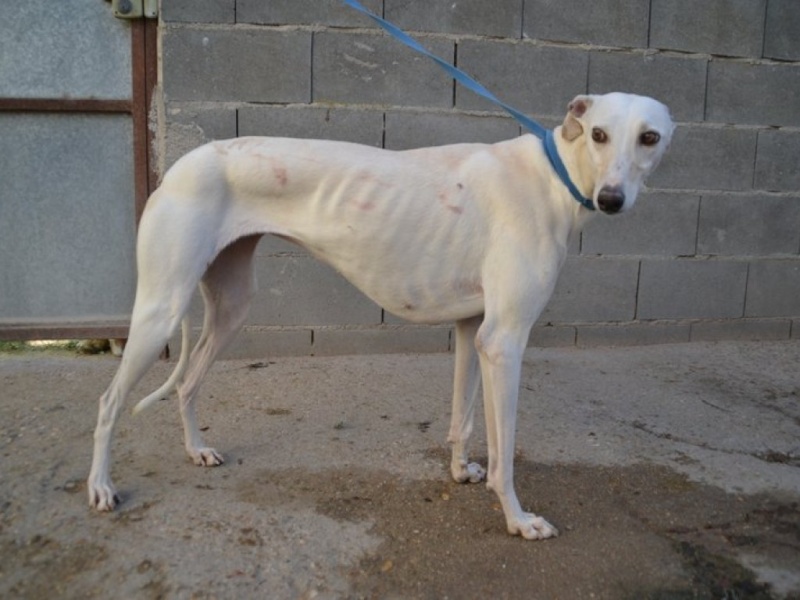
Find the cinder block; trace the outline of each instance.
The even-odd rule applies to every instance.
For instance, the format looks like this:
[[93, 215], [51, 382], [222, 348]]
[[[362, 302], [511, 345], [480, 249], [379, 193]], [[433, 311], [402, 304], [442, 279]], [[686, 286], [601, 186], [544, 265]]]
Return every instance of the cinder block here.
[[[624, 91], [653, 97], [666, 104], [675, 119], [682, 121], [703, 121], [705, 106], [705, 87], [708, 59], [704, 57], [682, 57], [657, 54], [622, 52], [594, 51], [590, 54], [589, 75], [589, 93], [606, 93], [614, 91]], [[680, 81], [682, 85], [676, 85], [675, 81]]]
[[305, 256], [309, 256], [307, 252], [298, 245], [280, 238], [270, 235], [264, 235], [256, 248], [255, 256], [259, 258], [268, 257]]
[[[254, 327], [245, 325], [229, 345], [221, 353], [218, 359], [257, 359], [278, 356], [307, 356], [311, 354], [312, 330], [301, 328], [280, 328]], [[199, 338], [202, 330], [202, 312], [195, 312], [192, 316], [192, 324], [191, 345], [194, 346]], [[181, 331], [176, 331], [169, 341], [170, 354], [173, 359], [177, 359], [181, 351]]]
[[691, 328], [691, 341], [702, 341], [706, 342], [719, 341], [769, 341], [790, 339], [791, 320], [787, 319], [780, 320], [764, 319], [736, 319], [723, 321], [700, 322], [692, 323]]
[[219, 139], [226, 139], [236, 137], [236, 110], [228, 108], [198, 108], [194, 106], [177, 103], [171, 103], [166, 112], [166, 120], [163, 163], [164, 170], [189, 151], [208, 142]]
[[707, 260], [642, 260], [638, 297], [637, 318], [642, 320], [667, 319], [739, 318], [743, 315], [748, 263], [737, 261]]
[[[330, 267], [307, 254], [297, 246], [271, 236], [264, 236], [256, 249], [255, 270], [258, 290], [252, 301], [247, 323], [252, 328], [306, 326], [310, 332], [312, 326], [361, 325], [381, 325], [382, 310]], [[204, 309], [200, 292], [196, 290], [188, 314], [195, 325], [202, 324]]]
[[741, 255], [754, 256], [776, 254], [797, 254], [800, 249], [800, 202], [797, 198], [778, 197], [761, 195], [734, 196], [723, 195], [719, 196], [704, 196], [701, 201], [698, 237], [698, 254], [721, 255]]
[[648, 37], [649, 3], [638, 0], [597, 0], [590, 2], [582, 0], [526, 0], [523, 32], [525, 36], [536, 39], [620, 47], [646, 47]]
[[580, 325], [577, 329], [577, 345], [583, 347], [622, 346], [637, 346], [670, 343], [681, 343], [688, 342], [690, 338], [690, 325], [685, 322], [656, 322], [654, 323], [626, 323], [614, 324]]
[[686, 256], [695, 254], [697, 231], [697, 223], [700, 197], [692, 194], [682, 194], [651, 192], [643, 193], [629, 212], [611, 218], [601, 215], [591, 221], [582, 233], [581, 253], [585, 255], [641, 255]]
[[313, 355], [379, 354], [388, 353], [419, 353], [448, 352], [450, 348], [450, 327], [413, 327], [381, 326], [381, 327], [362, 329], [323, 328], [315, 330], [312, 351]]
[[[167, 128], [182, 128], [191, 127], [194, 132], [194, 136], [203, 143], [214, 140], [236, 138], [236, 113], [234, 109], [219, 107], [210, 108], [206, 107], [199, 107], [193, 103], [188, 104], [177, 102], [171, 102], [166, 111], [166, 122]], [[174, 141], [167, 139], [170, 143]], [[181, 133], [188, 133], [186, 130]]]
[[382, 318], [382, 322], [387, 325], [411, 325], [412, 322], [402, 318], [388, 311], [384, 310]]
[[381, 309], [352, 286], [330, 267], [310, 257], [302, 256], [283, 256], [256, 259], [256, 269], [259, 291], [254, 299], [248, 323], [259, 325], [301, 325], [305, 326], [324, 325], [379, 324], [381, 320]]
[[800, 259], [788, 259], [784, 260], [770, 259], [752, 261], [750, 266], [747, 290], [747, 299], [745, 316], [752, 317], [800, 317]]
[[497, 37], [520, 38], [522, 25], [522, 0], [494, 0], [487, 2], [483, 0], [461, 0], [457, 3], [450, 0], [385, 0], [385, 18], [404, 29], [412, 31], [425, 31], [458, 34], [483, 35]]
[[324, 139], [353, 142], [380, 147], [383, 139], [383, 111], [357, 110], [342, 108], [299, 106], [255, 106], [239, 108], [238, 113], [239, 136], [258, 135]]
[[[169, 0], [161, 3], [159, 18], [164, 22], [220, 23], [234, 23], [236, 14], [236, 0]], [[243, 0], [239, 0], [240, 5]]]
[[648, 184], [653, 188], [682, 189], [731, 190], [749, 190], [752, 186], [757, 135], [755, 131], [746, 129], [679, 126], [676, 130], [670, 148], [663, 159], [661, 164], [648, 180]]
[[[372, 20], [353, 9], [345, 5], [339, 0], [294, 0], [281, 2], [258, 0], [236, 0], [236, 20], [240, 23], [249, 23], [273, 25], [296, 24], [321, 24], [334, 27], [377, 27]], [[382, 10], [382, 0], [362, 0], [362, 4], [369, 10], [376, 14], [380, 15]]]
[[[526, 43], [513, 43], [491, 40], [462, 40], [457, 47], [457, 65], [493, 92], [497, 97], [520, 110], [541, 115], [563, 116], [570, 101], [577, 95], [585, 92], [589, 59], [587, 50], [561, 47], [544, 47]], [[456, 106], [461, 109], [490, 110], [502, 110], [459, 85], [456, 89]]]
[[245, 327], [230, 345], [222, 354], [221, 359], [252, 359], [282, 356], [306, 356], [312, 354], [312, 329], [294, 329]]
[[164, 90], [167, 101], [244, 101], [267, 102], [309, 102], [311, 98], [311, 33], [303, 31], [260, 30], [241, 28], [180, 28], [166, 28], [162, 37], [162, 53]]
[[715, 122], [772, 126], [800, 126], [800, 110], [798, 110], [798, 98], [800, 98], [800, 69], [794, 65], [774, 64], [754, 64], [747, 62], [724, 60], [714, 60], [709, 65], [706, 120]]
[[639, 264], [639, 260], [569, 257], [566, 262], [553, 295], [538, 322], [541, 326], [548, 323], [564, 323], [606, 321], [626, 321], [634, 318], [636, 299], [636, 292]]
[[516, 137], [520, 134], [520, 128], [516, 121], [510, 118], [489, 116], [476, 116], [457, 113], [434, 113], [390, 111], [386, 113], [385, 148], [396, 150], [457, 143], [492, 143]]
[[[414, 52], [386, 35], [355, 33], [339, 31], [325, 31], [314, 34], [314, 63], [313, 94], [315, 102], [327, 102], [365, 104], [451, 107], [453, 102], [453, 80], [429, 59]], [[421, 38], [420, 42], [432, 52], [446, 60], [452, 59], [454, 51], [453, 41], [449, 40]]]
[[767, 10], [765, 33], [764, 56], [770, 58], [782, 60], [800, 60], [800, 38], [797, 34], [800, 29], [800, 4], [795, 0], [769, 0]]
[[763, 29], [767, 0], [704, 0], [700, 2], [693, 0], [652, 0], [650, 46], [656, 48], [730, 56], [760, 57], [763, 43]]
[[532, 327], [528, 342], [528, 347], [546, 348], [547, 347], [570, 347], [575, 345], [576, 337], [576, 327], [571, 325], [545, 325]]
[[800, 190], [800, 168], [798, 168], [800, 153], [800, 135], [797, 131], [775, 130], [763, 130], [758, 133], [758, 140], [755, 171], [755, 188], [765, 190], [794, 192]]

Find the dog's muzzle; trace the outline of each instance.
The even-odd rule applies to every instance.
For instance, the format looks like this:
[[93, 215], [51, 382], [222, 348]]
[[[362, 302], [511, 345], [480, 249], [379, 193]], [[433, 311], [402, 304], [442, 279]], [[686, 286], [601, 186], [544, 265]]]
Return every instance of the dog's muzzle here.
[[598, 194], [597, 199], [597, 205], [600, 210], [607, 214], [614, 214], [619, 212], [623, 207], [625, 200], [625, 195], [622, 189], [618, 187], [603, 187]]

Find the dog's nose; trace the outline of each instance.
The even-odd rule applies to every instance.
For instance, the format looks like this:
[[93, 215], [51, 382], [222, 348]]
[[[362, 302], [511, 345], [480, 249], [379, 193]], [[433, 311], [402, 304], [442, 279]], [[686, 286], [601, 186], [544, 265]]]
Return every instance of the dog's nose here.
[[598, 206], [603, 213], [614, 214], [620, 211], [624, 204], [625, 196], [622, 190], [616, 187], [605, 187], [600, 190], [597, 200]]

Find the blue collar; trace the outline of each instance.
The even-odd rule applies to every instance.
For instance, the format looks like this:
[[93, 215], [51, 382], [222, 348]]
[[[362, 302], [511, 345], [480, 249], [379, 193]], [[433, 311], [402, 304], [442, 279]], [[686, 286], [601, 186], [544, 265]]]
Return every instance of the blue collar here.
[[372, 13], [356, 0], [342, 0], [345, 4], [369, 17], [392, 36], [419, 53], [426, 56], [435, 62], [457, 81], [472, 91], [502, 108], [541, 140], [550, 164], [576, 201], [589, 210], [595, 210], [592, 200], [583, 196], [572, 181], [566, 168], [558, 153], [552, 130], [546, 129], [525, 114], [500, 100], [486, 88], [464, 72], [432, 53], [395, 25]]
[[571, 179], [565, 166], [558, 153], [553, 132], [552, 130], [546, 130], [542, 140], [547, 157], [551, 165], [558, 175], [561, 180], [570, 192], [575, 200], [588, 210], [595, 210], [592, 200], [582, 195]]

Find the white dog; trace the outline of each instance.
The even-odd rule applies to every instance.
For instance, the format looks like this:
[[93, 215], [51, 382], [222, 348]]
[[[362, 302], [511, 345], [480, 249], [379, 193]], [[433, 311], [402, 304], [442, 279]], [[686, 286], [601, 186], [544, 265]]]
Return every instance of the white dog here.
[[[576, 202], [548, 163], [541, 141], [531, 135], [495, 144], [463, 144], [396, 152], [343, 142], [251, 137], [209, 143], [185, 155], [169, 171], [148, 202], [138, 232], [138, 282], [129, 338], [119, 370], [101, 399], [88, 492], [91, 505], [102, 511], [112, 510], [119, 501], [109, 474], [111, 436], [122, 402], [156, 358], [183, 319], [183, 346], [179, 363], [169, 381], [139, 404], [138, 409], [160, 398], [177, 386], [187, 451], [196, 464], [214, 466], [224, 462], [216, 450], [204, 446], [195, 419], [194, 398], [210, 364], [243, 325], [254, 290], [253, 252], [262, 234], [272, 234], [296, 243], [335, 268], [380, 306], [408, 320], [424, 323], [456, 321], [454, 397], [449, 440], [453, 446], [451, 472], [457, 482], [486, 480], [500, 499], [509, 532], [532, 540], [557, 536], [557, 530], [541, 517], [523, 511], [512, 484], [516, 410], [522, 357], [530, 330], [549, 299], [566, 256], [569, 239], [594, 213]], [[651, 98], [616, 93], [600, 96], [577, 96], [570, 105], [563, 125], [555, 130], [556, 147], [578, 189], [606, 214], [620, 213], [632, 206], [645, 177], [654, 169], [668, 146], [674, 127], [666, 107]], [[488, 470], [468, 461], [465, 446], [473, 428], [474, 400], [482, 374], [488, 445]], [[207, 311], [201, 336], [189, 359], [187, 310], [199, 282]]]

